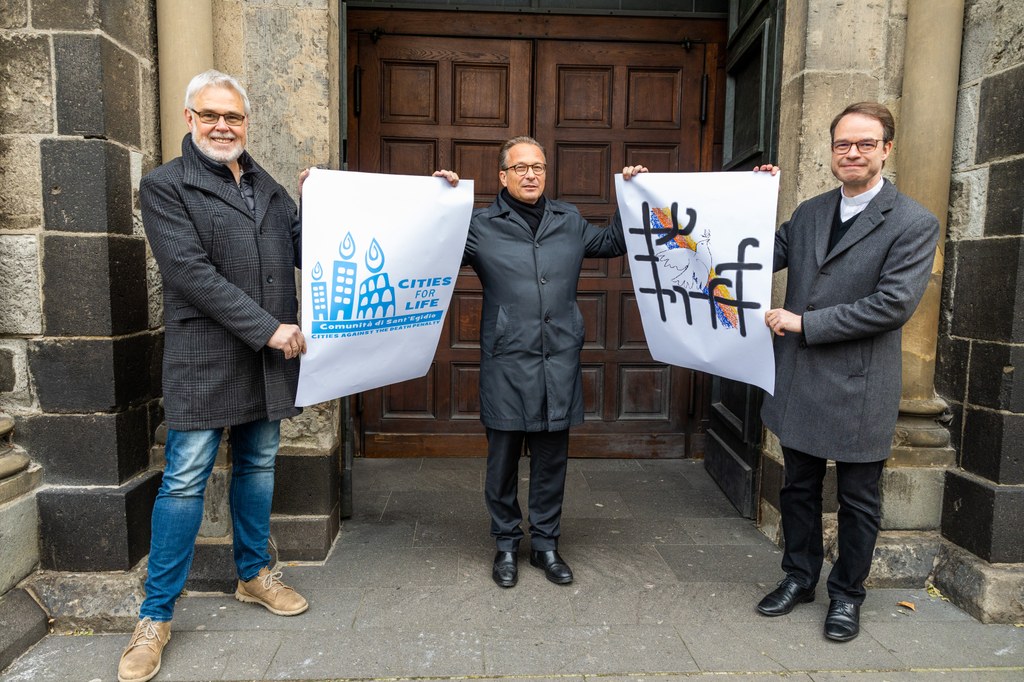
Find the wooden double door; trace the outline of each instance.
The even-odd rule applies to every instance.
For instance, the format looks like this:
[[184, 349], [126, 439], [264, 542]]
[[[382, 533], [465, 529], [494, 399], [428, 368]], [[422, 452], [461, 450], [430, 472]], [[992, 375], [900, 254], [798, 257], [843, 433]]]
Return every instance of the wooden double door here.
[[[349, 15], [349, 169], [422, 176], [444, 167], [474, 180], [477, 206], [490, 205], [500, 188], [497, 157], [501, 144], [511, 136], [531, 134], [547, 149], [546, 196], [574, 203], [588, 220], [605, 225], [615, 212], [614, 175], [625, 165], [642, 164], [654, 171], [709, 171], [713, 165], [718, 60], [725, 28], [717, 22], [414, 12], [352, 11]], [[587, 325], [582, 360], [585, 424], [574, 429], [570, 454], [591, 457], [685, 457], [701, 451], [708, 379], [699, 373], [654, 362], [647, 349], [625, 256], [611, 260], [589, 259], [583, 264], [578, 301]], [[361, 394], [355, 402], [361, 452], [367, 456], [484, 455], [487, 447], [479, 417], [479, 328], [482, 299], [481, 285], [470, 268], [462, 268], [431, 370], [425, 377]]]

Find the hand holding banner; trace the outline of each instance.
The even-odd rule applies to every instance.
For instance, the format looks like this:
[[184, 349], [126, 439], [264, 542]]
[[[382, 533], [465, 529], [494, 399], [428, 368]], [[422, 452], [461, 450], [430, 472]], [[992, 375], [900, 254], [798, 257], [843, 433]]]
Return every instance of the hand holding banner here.
[[764, 323], [764, 314], [770, 307], [775, 222], [779, 176], [766, 173], [642, 173], [625, 182], [620, 174], [616, 176], [616, 191], [627, 244], [630, 269], [649, 349], [656, 360], [754, 384], [773, 394], [775, 374], [771, 332]]
[[456, 188], [441, 178], [360, 173], [312, 169], [303, 186], [302, 279], [302, 329], [307, 341], [307, 353], [302, 357], [296, 405], [304, 406], [425, 375], [430, 366], [461, 263], [473, 204], [473, 180], [461, 180]]

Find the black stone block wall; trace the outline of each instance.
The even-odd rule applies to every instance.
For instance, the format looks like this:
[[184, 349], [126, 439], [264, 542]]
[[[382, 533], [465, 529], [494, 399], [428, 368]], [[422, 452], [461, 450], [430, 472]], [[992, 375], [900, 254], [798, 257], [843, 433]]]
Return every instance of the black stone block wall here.
[[130, 569], [149, 552], [152, 503], [161, 482], [160, 472], [148, 471], [117, 487], [105, 486], [101, 487], [53, 486], [42, 489], [37, 496], [40, 525], [40, 561], [42, 569], [62, 571], [109, 571]]
[[34, 177], [21, 194], [34, 194], [35, 213], [22, 218], [19, 229], [32, 232], [38, 247], [38, 325], [18, 339], [24, 355], [0, 348], [0, 392], [25, 385], [32, 411], [17, 416], [16, 439], [43, 468], [44, 486], [38, 494], [42, 567], [60, 571], [128, 570], [148, 553], [151, 510], [161, 475], [148, 469], [152, 435], [159, 420], [161, 334], [151, 327], [146, 244], [140, 230], [133, 197], [133, 168], [151, 167], [159, 152], [154, 121], [156, 65], [155, 4], [152, 0], [98, 1], [35, 0], [25, 4], [13, 24], [7, 21], [16, 3], [5, 4], [0, 30], [16, 29], [16, 35], [3, 34], [0, 51], [18, 62], [19, 72], [40, 76], [10, 79], [9, 100], [22, 103], [16, 110], [3, 106], [5, 145], [20, 150], [35, 168], [14, 178]]
[[[975, 121], [958, 121], [961, 136], [971, 131], [971, 123], [976, 124], [976, 145], [973, 162], [966, 160], [965, 173], [979, 174], [978, 168], [987, 170], [987, 186], [982, 197], [976, 197], [964, 210], [977, 215], [979, 199], [984, 199], [982, 234], [952, 230], [947, 243], [942, 317], [937, 351], [936, 390], [950, 403], [952, 439], [961, 467], [946, 474], [941, 528], [943, 536], [988, 562], [1024, 563], [1024, 410], [1024, 383], [1015, 379], [1024, 354], [1024, 162], [1019, 156], [1024, 152], [1024, 128], [1021, 124], [1020, 106], [1024, 105], [1024, 64], [982, 78], [977, 87], [978, 102]], [[958, 224], [972, 224], [973, 215], [958, 215]]]

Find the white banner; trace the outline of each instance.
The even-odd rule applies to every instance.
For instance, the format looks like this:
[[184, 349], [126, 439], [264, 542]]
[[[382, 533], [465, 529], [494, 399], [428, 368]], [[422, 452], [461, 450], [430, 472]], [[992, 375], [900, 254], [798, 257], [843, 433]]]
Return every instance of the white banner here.
[[775, 373], [771, 330], [764, 324], [764, 314], [770, 307], [775, 224], [779, 177], [765, 172], [732, 172], [724, 173], [645, 173], [625, 182], [620, 174], [616, 176], [616, 189], [628, 250], [629, 265], [647, 342], [653, 359], [749, 383], [773, 393]]
[[302, 356], [296, 405], [305, 406], [425, 375], [432, 362], [463, 254], [473, 203], [473, 181], [462, 179], [454, 189], [442, 178], [361, 173], [313, 169], [304, 184], [302, 202], [302, 329], [307, 341], [307, 353]]

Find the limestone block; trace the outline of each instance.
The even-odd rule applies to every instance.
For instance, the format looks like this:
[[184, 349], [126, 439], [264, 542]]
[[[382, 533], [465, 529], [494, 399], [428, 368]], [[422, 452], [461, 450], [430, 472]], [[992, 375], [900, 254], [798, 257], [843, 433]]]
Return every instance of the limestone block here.
[[54, 129], [52, 110], [53, 102], [53, 86], [51, 74], [49, 37], [39, 35], [13, 34], [0, 37], [0, 80], [4, 84], [0, 91], [0, 128], [5, 134], [22, 133], [51, 133]]
[[[159, 98], [159, 86], [158, 75], [155, 61], [140, 60], [140, 84], [139, 101], [141, 134], [140, 139], [141, 150], [143, 155], [141, 162], [141, 174], [143, 175], [154, 169], [161, 164], [161, 132]], [[133, 187], [137, 188], [138, 184], [133, 182]]]
[[29, 380], [30, 373], [28, 363], [28, 342], [21, 339], [0, 339], [0, 352], [6, 357], [10, 356], [10, 371], [12, 375], [13, 383], [9, 391], [0, 389], [0, 411], [15, 415], [23, 414], [37, 409]]
[[934, 568], [933, 582], [945, 597], [983, 623], [1019, 623], [1024, 621], [1024, 566], [1017, 564], [991, 564], [948, 542], [942, 541]]
[[21, 28], [27, 26], [28, 13], [27, 0], [14, 0], [0, 3], [0, 28]]
[[873, 556], [871, 570], [864, 584], [869, 588], [920, 588], [924, 587], [932, 571], [940, 543], [939, 535], [932, 533], [883, 531], [878, 538]]
[[1001, 0], [970, 0], [966, 3], [961, 61], [960, 83], [969, 83], [989, 74], [1024, 62], [1024, 3]]
[[939, 528], [941, 522], [942, 496], [946, 469], [939, 467], [898, 467], [886, 466], [883, 472], [880, 484], [881, 492], [882, 530], [934, 530]]
[[40, 270], [38, 254], [38, 238], [34, 235], [8, 235], [0, 234], [0, 253], [5, 254], [0, 260], [0, 334], [13, 334], [30, 335], [42, 333], [42, 310], [40, 298]]
[[[0, 480], [0, 505], [6, 504], [15, 500], [38, 488], [42, 480], [42, 467], [34, 462], [30, 462], [27, 468], [15, 475]], [[27, 459], [27, 455], [23, 449], [15, 445], [13, 452]]]
[[[245, 81], [244, 75], [245, 67], [245, 47], [243, 16], [243, 4], [241, 0], [222, 0], [213, 3], [213, 40], [214, 62], [217, 69], [230, 74]], [[248, 88], [249, 82], [243, 82]]]
[[883, 101], [898, 101], [902, 95], [907, 31], [907, 15], [892, 14], [885, 23], [885, 50], [884, 61], [872, 73], [880, 80], [878, 100]]
[[984, 233], [988, 188], [989, 169], [987, 166], [969, 171], [957, 172], [951, 176], [950, 199], [950, 208], [948, 218], [948, 237], [953, 240], [976, 239], [983, 237]]
[[977, 137], [978, 117], [978, 102], [980, 87], [976, 84], [968, 87], [961, 88], [958, 95], [952, 159], [954, 169], [960, 169], [974, 164]]
[[163, 323], [162, 280], [157, 263], [147, 242], [146, 257], [147, 309], [148, 328], [153, 329], [161, 327]]
[[338, 401], [330, 401], [305, 408], [302, 414], [282, 421], [282, 450], [289, 451], [328, 453], [337, 446], [339, 439], [340, 405]]
[[[812, 70], [849, 71], [872, 72], [885, 62], [888, 52], [888, 2], [876, 0], [868, 2], [846, 3], [809, 2], [807, 11], [806, 54], [805, 69]], [[852, 36], [856, 36], [855, 40], [847, 39]]]
[[208, 480], [205, 496], [203, 518], [199, 533], [200, 538], [218, 538], [229, 536], [232, 531], [232, 527], [229, 502], [229, 490], [231, 474], [229, 468], [225, 466], [214, 467]]
[[[330, 17], [324, 2], [322, 8], [298, 9], [281, 7], [273, 5], [246, 6], [244, 11], [246, 71], [243, 78], [248, 84], [253, 110], [253, 127], [250, 136], [251, 149], [256, 159], [295, 197], [298, 173], [304, 167], [329, 161], [330, 130], [329, 45]], [[302, 35], [302, 41], [283, 41], [281, 35]]]
[[93, 571], [82, 573], [40, 571], [29, 577], [24, 587], [32, 592], [55, 621], [54, 625], [57, 632], [70, 632], [77, 628], [88, 628], [98, 632], [130, 632], [138, 620], [138, 612], [144, 598], [145, 561], [128, 571], [106, 572]]
[[848, 105], [854, 102], [877, 97], [880, 93], [878, 80], [867, 74], [854, 72], [838, 73], [807, 71], [802, 76], [802, 96], [800, 100], [800, 111], [786, 113], [786, 97], [782, 99], [783, 118], [792, 121], [800, 121], [800, 131], [781, 129], [781, 136], [799, 134], [799, 152], [794, 170], [799, 176], [796, 192], [798, 200], [802, 201], [834, 188], [838, 185], [830, 170], [831, 157], [829, 127], [833, 118]]
[[0, 544], [3, 548], [4, 559], [0, 564], [0, 595], [6, 592], [32, 572], [39, 563], [39, 524], [35, 496], [31, 494], [25, 494], [6, 504], [0, 505]]
[[0, 230], [13, 230], [24, 231], [38, 229], [41, 223], [42, 210], [40, 186], [40, 152], [38, 142], [32, 138], [16, 136], [0, 137]]

